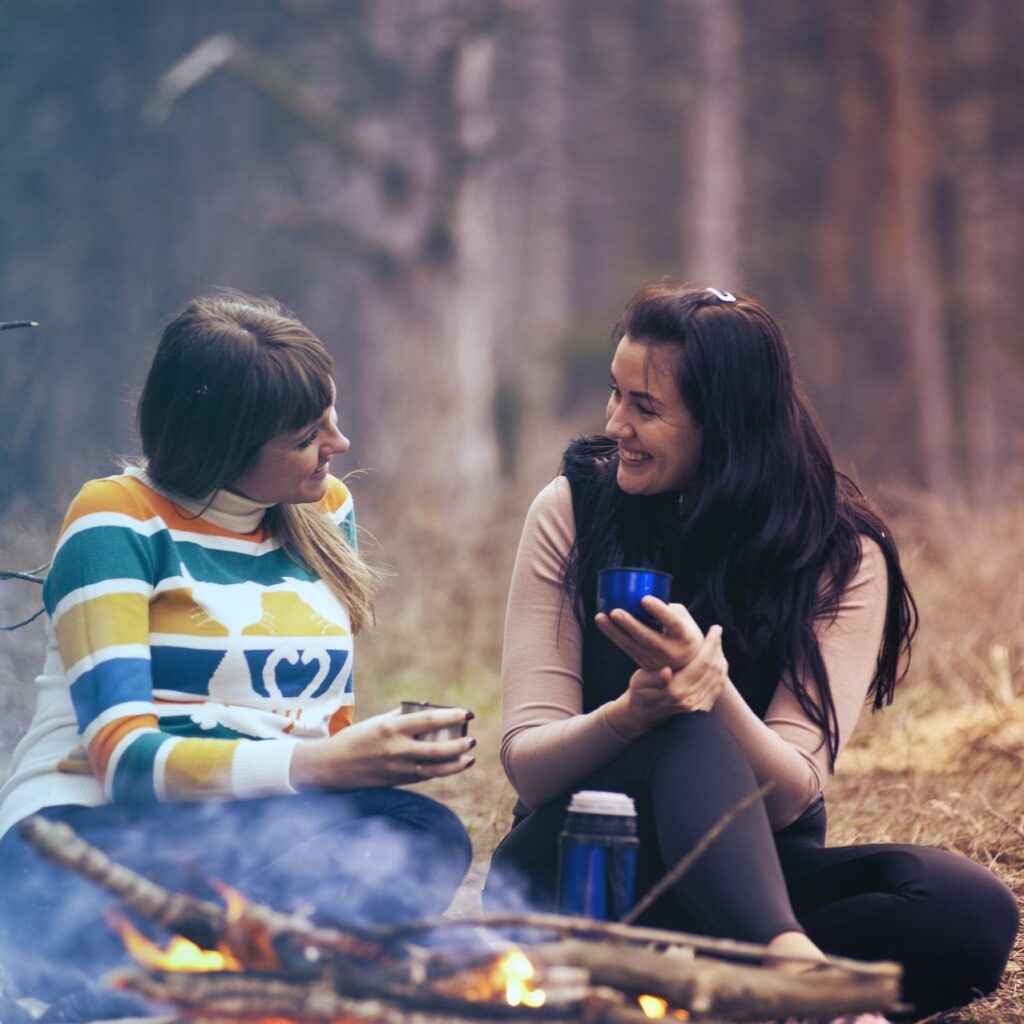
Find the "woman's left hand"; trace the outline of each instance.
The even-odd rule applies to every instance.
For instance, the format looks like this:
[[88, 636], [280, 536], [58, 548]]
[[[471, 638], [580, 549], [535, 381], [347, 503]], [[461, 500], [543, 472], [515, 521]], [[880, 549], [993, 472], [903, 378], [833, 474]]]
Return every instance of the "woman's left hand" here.
[[697, 655], [703, 641], [703, 634], [685, 606], [678, 603], [667, 604], [656, 597], [647, 594], [642, 601], [643, 609], [661, 624], [661, 631], [649, 627], [622, 609], [614, 609], [608, 614], [598, 612], [595, 622], [600, 631], [634, 660], [640, 668], [655, 672], [664, 667], [676, 670], [683, 668]]
[[641, 668], [633, 673], [626, 691], [607, 706], [613, 728], [628, 739], [635, 739], [673, 715], [697, 711], [712, 711], [728, 680], [728, 664], [722, 649], [722, 629], [717, 625], [710, 628], [695, 657], [684, 667], [674, 671], [668, 667], [652, 670]]

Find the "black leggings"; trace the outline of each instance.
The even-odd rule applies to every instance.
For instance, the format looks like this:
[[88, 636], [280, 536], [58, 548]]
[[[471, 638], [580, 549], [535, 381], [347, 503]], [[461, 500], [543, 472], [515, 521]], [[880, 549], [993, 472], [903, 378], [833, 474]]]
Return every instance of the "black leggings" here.
[[[958, 855], [930, 847], [891, 844], [825, 848], [825, 803], [820, 798], [793, 824], [773, 834], [760, 801], [739, 815], [675, 887], [642, 917], [643, 924], [764, 943], [785, 930], [802, 930], [827, 953], [859, 960], [897, 960], [904, 968], [903, 997], [921, 1015], [957, 1005], [996, 988], [1009, 955], [1020, 919], [1012, 893], [988, 871]], [[748, 761], [727, 730], [709, 713], [677, 715], [631, 745], [626, 752], [574, 787], [625, 792], [637, 802], [640, 849], [637, 891], [642, 894], [684, 855], [715, 821], [757, 787]], [[570, 794], [566, 794], [519, 819], [495, 851], [483, 896], [487, 910], [526, 906], [536, 909], [554, 909], [558, 837]]]

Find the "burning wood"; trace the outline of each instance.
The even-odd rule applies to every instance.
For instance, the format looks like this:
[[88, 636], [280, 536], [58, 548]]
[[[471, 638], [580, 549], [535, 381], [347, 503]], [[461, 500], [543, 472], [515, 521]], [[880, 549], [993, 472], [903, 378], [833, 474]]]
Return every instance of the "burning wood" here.
[[[897, 1006], [901, 970], [896, 964], [867, 964], [836, 958], [797, 975], [764, 968], [764, 946], [548, 914], [486, 915], [471, 919], [429, 919], [398, 927], [359, 930], [325, 926], [257, 904], [225, 889], [226, 906], [168, 891], [105, 856], [64, 825], [33, 817], [21, 825], [28, 840], [44, 855], [101, 885], [133, 910], [181, 937], [176, 947], [160, 950], [125, 922], [115, 925], [145, 968], [114, 976], [112, 985], [176, 1007], [195, 1024], [245, 1021], [275, 1024], [358, 1024], [364, 1022], [437, 1024], [457, 1020], [560, 1020], [583, 1024], [633, 1024], [650, 1018], [743, 1020], [891, 1009]], [[526, 949], [515, 948], [506, 938], [510, 931], [536, 937]], [[414, 941], [421, 933], [432, 936], [429, 949]]]

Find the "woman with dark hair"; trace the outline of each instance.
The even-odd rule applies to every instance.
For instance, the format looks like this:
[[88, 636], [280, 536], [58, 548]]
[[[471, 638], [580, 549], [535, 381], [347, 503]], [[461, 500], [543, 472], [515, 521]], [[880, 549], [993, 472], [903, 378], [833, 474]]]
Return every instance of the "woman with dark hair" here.
[[353, 636], [371, 617], [375, 576], [357, 554], [352, 499], [344, 483], [329, 474], [329, 460], [350, 448], [337, 423], [333, 362], [316, 335], [275, 302], [227, 293], [191, 302], [164, 330], [141, 397], [138, 420], [145, 462], [119, 475], [87, 483], [70, 506], [44, 586], [48, 647], [34, 719], [14, 755], [10, 776], [0, 795], [0, 963], [22, 994], [60, 1003], [61, 1020], [108, 1016], [113, 993], [100, 994], [101, 1013], [90, 1010], [94, 979], [124, 957], [120, 941], [102, 923], [108, 899], [98, 887], [39, 859], [15, 826], [31, 814], [66, 823], [105, 853], [174, 890], [213, 896], [210, 878], [284, 911], [313, 909], [322, 918], [354, 924], [390, 922], [444, 910], [470, 863], [470, 844], [463, 826], [447, 807], [396, 786], [459, 773], [472, 765], [472, 739], [417, 739], [427, 732], [461, 726], [472, 715], [463, 709], [394, 712], [353, 723]]
[[[539, 494], [527, 517], [511, 584], [503, 661], [503, 765], [519, 797], [513, 828], [496, 850], [484, 894], [486, 906], [497, 908], [524, 898], [533, 906], [553, 906], [558, 837], [569, 796], [577, 790], [612, 790], [635, 799], [640, 837], [639, 894], [651, 886], [725, 813], [766, 782], [768, 793], [740, 816], [641, 922], [761, 943], [779, 964], [833, 955], [899, 961], [904, 967], [904, 997], [921, 1014], [967, 1001], [997, 985], [1017, 931], [1018, 911], [1011, 893], [985, 869], [949, 852], [905, 844], [826, 848], [823, 785], [867, 701], [876, 710], [891, 700], [916, 628], [916, 613], [890, 530], [849, 479], [838, 473], [791, 370], [789, 351], [774, 319], [754, 300], [713, 289], [651, 287], [633, 297], [618, 328], [605, 435], [576, 441], [565, 454], [561, 475]], [[622, 609], [597, 614], [597, 573], [613, 566], [645, 566], [670, 572], [675, 579], [670, 604], [648, 595], [642, 605], [659, 626], [652, 629]]]

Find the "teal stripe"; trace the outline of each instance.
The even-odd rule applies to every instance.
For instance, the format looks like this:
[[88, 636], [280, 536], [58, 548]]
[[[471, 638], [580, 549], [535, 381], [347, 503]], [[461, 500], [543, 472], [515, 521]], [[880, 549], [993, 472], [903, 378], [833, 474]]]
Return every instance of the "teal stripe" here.
[[154, 567], [162, 561], [166, 561], [173, 551], [173, 544], [168, 534], [162, 532], [153, 537], [144, 537], [125, 527], [98, 526], [81, 531], [70, 538], [58, 549], [44, 585], [43, 598], [47, 609], [50, 613], [67, 594], [80, 587], [101, 582], [113, 578], [125, 578], [154, 582]]
[[211, 728], [205, 728], [198, 726], [190, 716], [161, 716], [159, 720], [161, 730], [176, 737], [226, 739], [231, 740], [256, 738], [219, 724]]
[[344, 519], [340, 521], [339, 526], [348, 543], [354, 550], [358, 550], [358, 546], [356, 524], [354, 512], [354, 507], [350, 505], [350, 508]]
[[113, 786], [113, 800], [119, 803], [151, 803], [157, 800], [154, 781], [154, 762], [157, 751], [171, 737], [158, 733], [145, 733], [136, 738], [124, 753], [117, 765]]
[[316, 576], [298, 565], [280, 548], [258, 555], [207, 549], [191, 542], [179, 542], [177, 546], [178, 555], [196, 581], [226, 585], [250, 582], [265, 586], [280, 584], [286, 577], [313, 582]]

